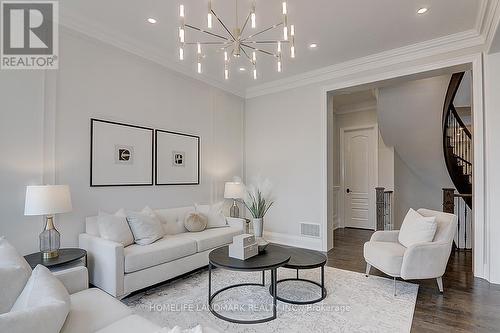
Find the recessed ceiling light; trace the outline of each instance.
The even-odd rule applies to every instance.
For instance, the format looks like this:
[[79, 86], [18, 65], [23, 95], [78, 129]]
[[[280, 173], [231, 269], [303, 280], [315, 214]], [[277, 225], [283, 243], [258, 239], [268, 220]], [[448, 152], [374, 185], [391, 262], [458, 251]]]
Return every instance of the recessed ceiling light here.
[[314, 43], [312, 43], [309, 45], [310, 46], [308, 47], [313, 49], [318, 47], [318, 44]]
[[148, 18], [147, 21], [152, 24], [158, 23], [156, 22], [158, 21], [154, 18]]
[[421, 8], [417, 10], [417, 14], [423, 14], [427, 12], [428, 10], [428, 8], [424, 7], [422, 8]]
[[244, 71], [247, 69], [244, 67], [240, 67], [239, 69], [240, 71]]

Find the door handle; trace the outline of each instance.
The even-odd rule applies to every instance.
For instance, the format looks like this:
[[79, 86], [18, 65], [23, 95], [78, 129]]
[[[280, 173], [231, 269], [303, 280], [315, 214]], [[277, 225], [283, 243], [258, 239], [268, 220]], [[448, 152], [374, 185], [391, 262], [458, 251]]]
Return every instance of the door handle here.
[[350, 189], [348, 187], [346, 190], [347, 193], [350, 193]]

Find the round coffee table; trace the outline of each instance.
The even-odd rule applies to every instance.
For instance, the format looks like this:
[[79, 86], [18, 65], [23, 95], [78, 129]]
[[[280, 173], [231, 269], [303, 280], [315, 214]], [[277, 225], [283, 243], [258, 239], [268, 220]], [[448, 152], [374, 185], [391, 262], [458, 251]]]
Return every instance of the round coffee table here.
[[[303, 305], [316, 303], [322, 300], [327, 296], [327, 292], [324, 286], [324, 269], [327, 259], [326, 255], [320, 252], [316, 251], [292, 247], [280, 246], [285, 253], [289, 253], [291, 256], [290, 260], [282, 266], [284, 268], [295, 269], [297, 273], [295, 278], [289, 278], [278, 280], [277, 284], [287, 281], [300, 281], [318, 286], [321, 291], [321, 296], [315, 299], [302, 301], [296, 301], [287, 299], [283, 297], [277, 296], [277, 299], [283, 302], [299, 305]], [[316, 268], [321, 268], [321, 283], [299, 277], [299, 270], [315, 269]], [[273, 292], [270, 287], [270, 292]]]
[[[210, 311], [217, 317], [232, 323], [245, 324], [255, 324], [270, 321], [276, 319], [277, 315], [277, 268], [282, 266], [290, 260], [290, 255], [283, 248], [270, 244], [263, 253], [246, 260], [241, 260], [229, 257], [228, 252], [228, 246], [224, 246], [211, 251], [209, 255], [209, 271], [208, 302]], [[245, 286], [260, 286], [265, 287], [265, 270], [271, 270], [271, 282], [270, 291], [273, 298], [273, 315], [269, 317], [255, 320], [241, 320], [229, 318], [218, 313], [213, 309], [212, 304], [214, 298], [220, 293], [229, 289]], [[217, 291], [213, 294], [211, 293], [212, 285], [212, 267], [218, 267], [229, 270], [249, 272], [258, 271], [262, 271], [262, 283], [243, 283], [227, 286]]]

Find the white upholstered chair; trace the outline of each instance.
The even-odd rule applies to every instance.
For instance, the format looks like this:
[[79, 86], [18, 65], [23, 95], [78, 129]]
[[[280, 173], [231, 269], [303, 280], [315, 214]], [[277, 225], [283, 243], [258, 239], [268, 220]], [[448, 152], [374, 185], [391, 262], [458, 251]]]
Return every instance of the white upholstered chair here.
[[419, 209], [418, 213], [425, 217], [436, 216], [437, 228], [433, 241], [415, 244], [407, 248], [402, 245], [398, 242], [399, 231], [378, 231], [373, 234], [369, 242], [364, 243], [364, 257], [367, 264], [366, 269], [366, 276], [368, 276], [372, 266], [386, 274], [394, 278], [394, 293], [396, 296], [396, 278], [399, 277], [405, 280], [418, 279], [425, 279], [436, 278], [440, 292], [443, 292], [442, 276], [444, 275], [451, 250], [454, 237], [457, 225], [457, 217], [456, 215], [425, 209]]

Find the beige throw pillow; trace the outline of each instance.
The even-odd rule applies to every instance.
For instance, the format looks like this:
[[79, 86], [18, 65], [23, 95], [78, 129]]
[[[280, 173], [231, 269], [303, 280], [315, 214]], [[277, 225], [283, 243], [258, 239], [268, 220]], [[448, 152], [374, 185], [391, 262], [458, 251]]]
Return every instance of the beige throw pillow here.
[[185, 228], [190, 232], [200, 232], [206, 229], [208, 222], [208, 218], [203, 214], [195, 212], [186, 215], [185, 221], [184, 224]]

